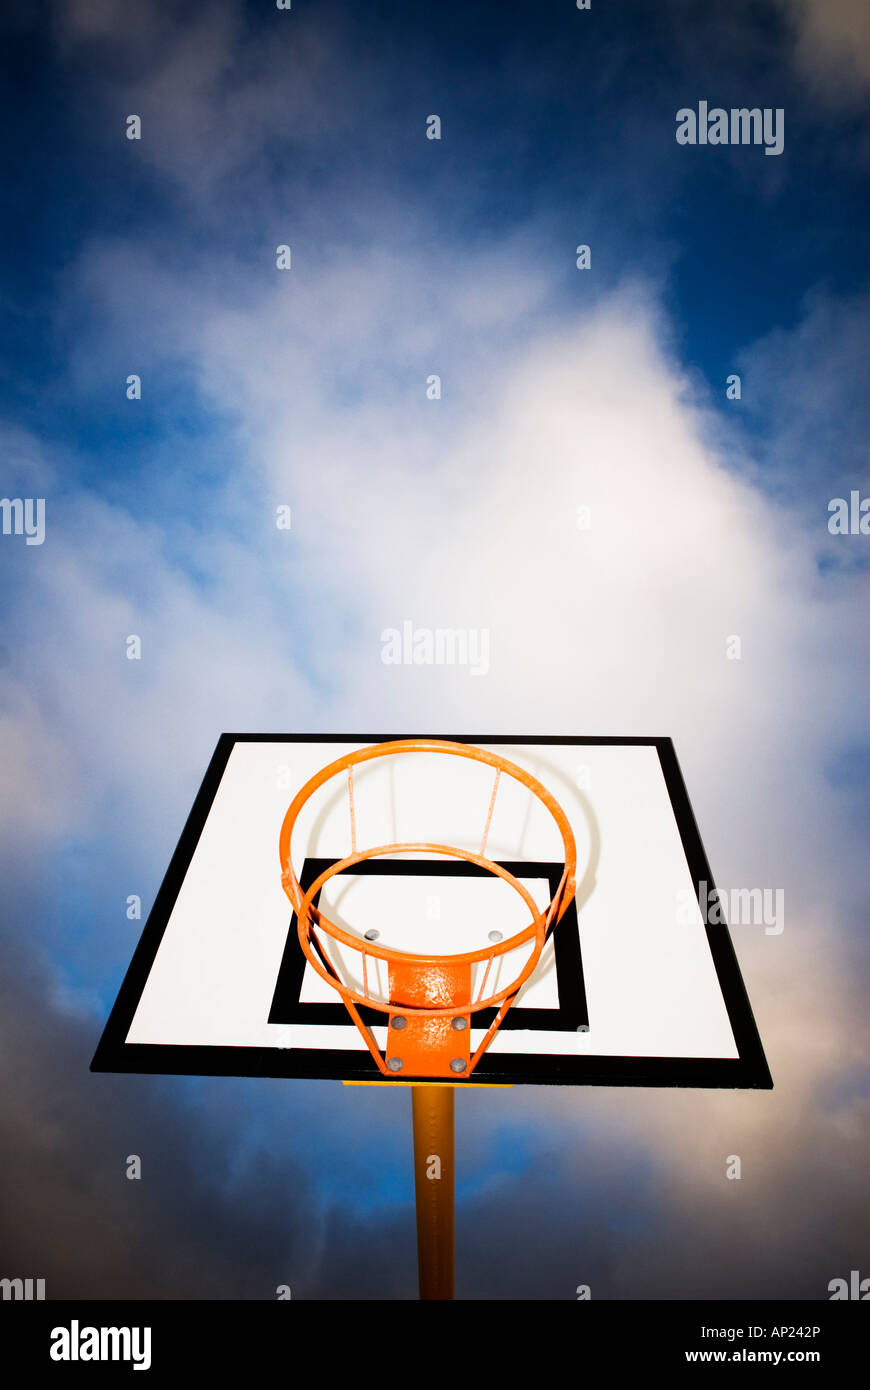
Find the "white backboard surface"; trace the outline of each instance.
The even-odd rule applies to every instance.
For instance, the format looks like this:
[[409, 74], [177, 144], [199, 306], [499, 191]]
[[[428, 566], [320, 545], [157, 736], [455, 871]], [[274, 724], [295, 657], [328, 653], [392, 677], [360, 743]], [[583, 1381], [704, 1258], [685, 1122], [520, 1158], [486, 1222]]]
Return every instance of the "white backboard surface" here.
[[[569, 818], [577, 843], [577, 892], [574, 906], [549, 938], [538, 966], [467, 1084], [558, 1084], [770, 1086], [770, 1078], [726, 926], [702, 922], [697, 886], [714, 887], [670, 739], [462, 738], [526, 768], [553, 793]], [[384, 737], [222, 735], [94, 1060], [94, 1070], [382, 1079], [339, 995], [309, 967], [299, 947], [293, 910], [282, 888], [277, 839], [288, 805], [300, 787], [327, 763]], [[529, 912], [509, 885], [460, 861], [416, 855], [374, 861], [328, 880], [318, 905], [348, 931], [400, 950], [452, 954], [483, 948], [496, 930], [506, 939], [527, 924]], [[354, 770], [354, 795], [358, 846], [423, 840], [479, 851], [493, 786], [493, 770], [465, 758], [416, 753], [370, 761]], [[493, 810], [485, 853], [514, 872], [540, 906], [547, 904], [563, 864], [561, 838], [550, 816], [527, 788], [503, 777]], [[347, 784], [343, 774], [316, 792], [299, 818], [293, 840], [293, 863], [303, 881], [352, 850]], [[517, 977], [528, 947], [503, 956], [487, 993]], [[337, 963], [358, 986], [361, 956], [348, 948]], [[385, 999], [385, 970], [369, 959], [368, 987]], [[386, 1046], [386, 1016], [371, 1010], [370, 1019], [378, 1045]], [[492, 1015], [472, 1017], [472, 1051]]]

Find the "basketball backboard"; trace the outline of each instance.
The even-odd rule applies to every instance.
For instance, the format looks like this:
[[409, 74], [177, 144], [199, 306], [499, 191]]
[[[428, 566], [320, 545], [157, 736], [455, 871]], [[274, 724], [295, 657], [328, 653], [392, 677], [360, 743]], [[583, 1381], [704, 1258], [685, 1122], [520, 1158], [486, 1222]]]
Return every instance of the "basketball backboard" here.
[[[703, 922], [699, 901], [713, 895], [713, 882], [670, 738], [449, 737], [497, 753], [526, 770], [552, 793], [568, 817], [577, 845], [576, 897], [545, 946], [537, 966], [465, 1086], [522, 1083], [770, 1088], [771, 1080], [726, 925]], [[339, 996], [311, 967], [300, 947], [293, 909], [282, 888], [277, 839], [289, 802], [321, 768], [346, 754], [397, 736], [224, 734], [219, 742], [92, 1063], [95, 1071], [325, 1078], [404, 1084], [407, 1078], [384, 1081]], [[514, 934], [525, 925], [523, 902], [505, 883], [466, 861], [406, 854], [363, 862], [327, 881], [318, 905], [349, 932], [399, 951], [460, 954]], [[371, 761], [357, 770], [354, 787], [355, 817], [362, 838], [372, 845], [425, 840], [472, 848], [479, 843], [492, 789], [491, 770], [471, 760], [416, 753]], [[555, 827], [528, 788], [505, 781], [492, 808], [487, 854], [517, 878], [542, 908], [552, 897], [564, 864]], [[347, 787], [340, 781], [324, 785], [307, 804], [293, 834], [302, 888], [349, 851]], [[484, 1036], [494, 1010], [471, 1014], [471, 1048]], [[360, 1010], [383, 1047], [384, 1014]], [[360, 958], [351, 951], [341, 965], [352, 975]], [[371, 987], [383, 989], [374, 961]]]

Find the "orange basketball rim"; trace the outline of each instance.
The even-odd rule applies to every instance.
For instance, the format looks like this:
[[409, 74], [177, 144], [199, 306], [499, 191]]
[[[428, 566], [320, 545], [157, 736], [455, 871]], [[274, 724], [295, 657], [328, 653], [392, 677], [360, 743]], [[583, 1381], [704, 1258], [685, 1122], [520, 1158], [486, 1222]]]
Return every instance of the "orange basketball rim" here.
[[[339, 993], [381, 1073], [390, 1079], [439, 1078], [460, 1081], [471, 1075], [502, 1023], [519, 990], [534, 972], [547, 938], [575, 897], [576, 845], [567, 816], [551, 793], [523, 768], [494, 753], [471, 745], [432, 739], [413, 738], [382, 743], [357, 750], [324, 767], [302, 787], [287, 810], [280, 833], [279, 848], [283, 887], [296, 913], [300, 945], [312, 969]], [[520, 932], [482, 949], [458, 955], [417, 955], [373, 944], [334, 923], [313, 904], [327, 880], [365, 860], [411, 852], [460, 858], [502, 878], [520, 895], [532, 918]], [[353, 768], [370, 760], [414, 752], [469, 758], [494, 769], [492, 792], [478, 853], [437, 843], [398, 843], [358, 849]], [[526, 888], [499, 863], [484, 857], [501, 776], [511, 777], [531, 791], [543, 804], [559, 828], [564, 848], [564, 870], [550, 904], [541, 911]], [[339, 774], [346, 773], [351, 854], [333, 863], [303, 892], [291, 860], [291, 839], [300, 811], [315, 791]], [[508, 987], [484, 995], [495, 959], [531, 942], [529, 957]], [[362, 991], [343, 981], [326, 948], [325, 937], [357, 952], [361, 957]], [[387, 1043], [385, 1055], [358, 1010], [362, 1005], [387, 1015]], [[368, 965], [370, 958], [387, 962], [388, 999], [374, 997], [369, 988]], [[493, 1008], [498, 1011], [472, 1056], [470, 1046], [471, 1014]], [[472, 968], [485, 963], [482, 978], [472, 999]]]

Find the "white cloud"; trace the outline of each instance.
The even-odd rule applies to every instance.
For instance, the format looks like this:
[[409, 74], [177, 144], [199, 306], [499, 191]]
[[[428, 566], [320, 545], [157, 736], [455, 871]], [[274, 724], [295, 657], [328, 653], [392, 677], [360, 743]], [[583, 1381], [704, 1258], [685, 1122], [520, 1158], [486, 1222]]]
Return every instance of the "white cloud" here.
[[799, 69], [820, 92], [836, 102], [858, 102], [870, 86], [870, 9], [864, 0], [780, 0], [790, 21], [794, 37], [795, 60]]
[[[712, 1140], [734, 1153], [734, 1129], [759, 1157], [758, 1177], [781, 1221], [790, 1143], [830, 1121], [824, 1097], [845, 1066], [860, 1065], [863, 1000], [848, 971], [866, 847], [824, 772], [831, 755], [867, 734], [860, 671], [867, 668], [866, 574], [824, 583], [816, 576], [814, 532], [747, 481], [745, 444], [728, 436], [673, 355], [656, 301], [633, 284], [579, 316], [542, 319], [548, 279], [531, 275], [515, 302], [506, 304], [483, 262], [466, 261], [440, 282], [436, 317], [424, 262], [373, 257], [244, 293], [242, 274], [221, 283], [160, 272], [166, 340], [183, 344], [199, 387], [235, 425], [239, 461], [208, 499], [186, 494], [183, 511], [155, 515], [128, 483], [129, 511], [77, 486], [47, 483], [49, 530], [38, 555], [3, 551], [17, 579], [28, 561], [26, 594], [18, 590], [19, 637], [5, 673], [5, 739], [16, 775], [2, 790], [7, 816], [47, 853], [71, 834], [137, 845], [143, 863], [165, 859], [222, 729], [384, 728], [672, 734], [675, 740], [718, 882], [786, 888], [786, 927], [782, 938], [736, 930], [738, 949], [778, 1087], [773, 1096], [597, 1097], [586, 1105], [619, 1130], [643, 1119], [645, 1137], [702, 1204], [706, 1179], [695, 1176]], [[408, 617], [423, 625], [491, 627], [492, 672], [476, 680], [459, 668], [382, 666], [380, 632]], [[91, 261], [86, 290], [119, 341], [127, 330], [116, 257]], [[485, 332], [468, 323], [465, 290], [492, 296]], [[553, 1097], [528, 1098], [571, 1132], [578, 1121]], [[443, 366], [445, 399], [425, 400], [425, 369]], [[277, 534], [272, 511], [278, 500], [293, 506], [293, 531]], [[144, 637], [143, 662], [127, 662], [123, 642], [129, 631]], [[742, 637], [743, 661], [726, 661], [725, 638]], [[577, 506], [592, 507], [592, 530], [576, 529]], [[841, 1105], [837, 1125], [855, 1124]]]
[[[179, 0], [157, 0], [149, 5], [129, 7], [120, 0], [61, 0], [51, 18], [59, 57], [63, 62], [94, 64], [87, 125], [89, 139], [100, 137], [93, 113], [99, 111], [106, 139], [115, 148], [124, 117], [133, 112], [142, 118], [142, 140], [129, 143], [128, 157], [169, 177], [173, 187], [196, 201], [205, 198], [226, 176], [256, 164], [272, 143], [299, 149], [301, 141], [331, 136], [341, 129], [350, 140], [357, 115], [344, 88], [359, 59], [345, 37], [342, 18], [310, 15], [301, 27], [287, 13], [266, 6], [253, 27], [238, 0], [214, 0], [206, 7], [192, 7]], [[234, 214], [248, 192], [235, 185], [231, 191]], [[225, 220], [219, 232], [228, 234]]]
[[[144, 748], [155, 795], [162, 773], [199, 763], [221, 727], [329, 725], [510, 728], [673, 733], [710, 822], [737, 830], [759, 771], [803, 749], [813, 769], [766, 811], [762, 836], [740, 832], [745, 854], [764, 863], [758, 846], [784, 834], [807, 797], [828, 798], [819, 768], [837, 741], [860, 737], [864, 717], [854, 677], [865, 645], [853, 617], [864, 580], [829, 597], [814, 573], [814, 540], [788, 511], [769, 502], [739, 474], [740, 452], [717, 455], [711, 440], [722, 435], [662, 342], [662, 322], [644, 290], [631, 286], [576, 321], [537, 322], [547, 278], [531, 276], [517, 304], [505, 306], [482, 262], [458, 266], [433, 303], [425, 264], [373, 257], [243, 296], [240, 273], [219, 284], [161, 271], [162, 331], [191, 357], [200, 387], [238, 425], [239, 459], [216, 502], [191, 496], [183, 513], [142, 520], [82, 494], [55, 523], [34, 576], [33, 600], [43, 614], [33, 656], [38, 682], [64, 691], [61, 721], [92, 775], [113, 775], [122, 755], [135, 766]], [[432, 626], [490, 627], [493, 671], [480, 681], [446, 668], [396, 669], [380, 664], [380, 632], [408, 618]], [[120, 260], [114, 256], [88, 270], [87, 295], [106, 306], [112, 332], [127, 332], [116, 295]], [[486, 331], [466, 324], [466, 289], [492, 298]], [[127, 631], [143, 631], [147, 656], [135, 677], [120, 645]], [[278, 501], [293, 506], [294, 530], [278, 543], [272, 517]], [[425, 400], [425, 374], [442, 368], [445, 399]], [[736, 632], [743, 640], [743, 661], [726, 661], [725, 639]], [[95, 679], [103, 692], [97, 742], [90, 694]], [[576, 507], [592, 507], [592, 530], [577, 531]]]

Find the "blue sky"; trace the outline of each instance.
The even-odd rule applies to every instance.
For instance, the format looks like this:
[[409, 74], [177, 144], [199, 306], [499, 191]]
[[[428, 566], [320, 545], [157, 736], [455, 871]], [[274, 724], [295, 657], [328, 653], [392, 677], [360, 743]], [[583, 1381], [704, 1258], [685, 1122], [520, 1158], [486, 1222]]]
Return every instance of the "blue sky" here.
[[[564, 283], [553, 287], [561, 302], [577, 280], [559, 246], [606, 228], [596, 247], [596, 290], [632, 269], [667, 275], [666, 302], [678, 319], [686, 356], [716, 385], [738, 352], [773, 329], [794, 327], [807, 289], [820, 284], [835, 295], [855, 293], [867, 275], [860, 239], [852, 231], [868, 213], [860, 108], [826, 111], [782, 55], [788, 46], [787, 15], [770, 5], [763, 24], [740, 23], [759, 8], [739, 4], [700, 25], [684, 4], [602, 6], [594, 17], [557, 5], [543, 23], [536, 6], [492, 6], [443, 4], [433, 26], [398, 4], [356, 17], [349, 7], [324, 5], [262, 25], [260, 5], [247, 8], [248, 38], [269, 43], [265, 62], [281, 67], [290, 97], [285, 125], [279, 98], [258, 127], [259, 141], [241, 147], [213, 187], [218, 200], [252, 191], [259, 202], [281, 201], [289, 226], [319, 219], [312, 188], [347, 198], [340, 224], [325, 216], [319, 229], [329, 243], [385, 238], [378, 202], [358, 198], [365, 185], [381, 186], [412, 213], [390, 229], [388, 245], [397, 248], [424, 238], [472, 247], [534, 223], [546, 223], [554, 265], [563, 260]], [[13, 21], [4, 82], [9, 137], [4, 248], [4, 303], [18, 348], [14, 372], [5, 372], [5, 400], [23, 412], [53, 395], [60, 418], [51, 429], [61, 440], [72, 399], [61, 390], [71, 342], [88, 324], [80, 319], [56, 335], [58, 299], [89, 240], [122, 238], [132, 231], [182, 266], [216, 232], [201, 201], [116, 134], [107, 110], [126, 74], [135, 81], [136, 20], [128, 19], [100, 43], [69, 42], [65, 62], [58, 62], [57, 25]], [[674, 111], [697, 89], [713, 103], [787, 108], [787, 149], [777, 158], [760, 160], [756, 148], [673, 150]], [[323, 63], [329, 78], [327, 129], [312, 141], [297, 134], [292, 87], [308, 51], [294, 46], [300, 28], [312, 46], [334, 32], [338, 41]], [[223, 223], [215, 250], [254, 266], [270, 254], [260, 222], [250, 216]], [[414, 119], [448, 99], [442, 146], [418, 140]], [[77, 401], [94, 447], [112, 448], [112, 411], [89, 412]], [[176, 429], [204, 425], [183, 386], [171, 407]], [[213, 141], [233, 122], [232, 90], [245, 76], [229, 71]], [[156, 424], [138, 420], [132, 445], [154, 443]], [[106, 196], [88, 196], [95, 178]], [[113, 74], [105, 60], [122, 57]]]
[[[771, 1096], [585, 1094], [575, 1107], [536, 1091], [487, 1098], [459, 1118], [462, 1210], [493, 1261], [467, 1248], [465, 1296], [572, 1297], [574, 1243], [593, 1250], [602, 1296], [822, 1296], [828, 1280], [867, 1259], [868, 1227], [860, 1181], [868, 1150], [866, 1023], [867, 537], [828, 534], [829, 499], [867, 494], [868, 43], [863, 8], [850, 0], [738, 2], [712, 12], [689, 3], [442, 4], [430, 13], [398, 4], [190, 5], [65, 0], [4, 18], [4, 179], [0, 303], [6, 350], [0, 375], [0, 495], [46, 497], [46, 544], [0, 536], [0, 724], [8, 1093], [2, 1141], [20, 1196], [6, 1244], [64, 1295], [191, 1296], [240, 1297], [288, 1279], [304, 1296], [353, 1297], [361, 1247], [407, 1247], [405, 1264], [382, 1261], [372, 1296], [413, 1297], [414, 1264], [403, 1099], [313, 1085], [90, 1077], [86, 1065], [136, 939], [122, 904], [135, 891], [149, 907], [217, 737], [223, 729], [436, 728], [673, 734], [718, 880], [785, 887], [789, 923], [781, 938], [736, 937], [778, 1087]], [[494, 666], [486, 682], [444, 670], [393, 671], [379, 662], [379, 632], [405, 620], [492, 629]], [[698, 103], [784, 108], [786, 148], [677, 146], [675, 113]], [[150, 1144], [152, 1185], [138, 1206], [114, 1175], [120, 1156]], [[739, 1150], [754, 1175], [735, 1201], [720, 1179], [722, 1156]], [[42, 1203], [62, 1231], [114, 1229], [88, 1246], [27, 1219]], [[509, 1260], [507, 1208], [530, 1246], [521, 1269]], [[588, 502], [598, 522], [581, 552], [573, 516]], [[273, 526], [278, 504], [293, 505], [292, 545]], [[290, 1174], [300, 1201], [269, 1217]], [[129, 632], [143, 636], [142, 665], [123, 659]], [[742, 634], [744, 660], [725, 662], [725, 637]], [[142, 115], [142, 141], [123, 137], [128, 113]], [[280, 243], [293, 245], [293, 271], [274, 268]], [[725, 400], [728, 373], [741, 373], [743, 399]], [[191, 1216], [159, 1217], [171, 1191]], [[593, 269], [577, 271], [573, 248], [589, 243]], [[442, 375], [443, 400], [425, 399], [429, 373]], [[124, 397], [131, 372], [142, 375], [142, 401]], [[232, 1228], [224, 1225], [226, 1184], [237, 1194]], [[749, 1268], [745, 1251], [762, 1229], [770, 1234]], [[443, 120], [441, 141], [424, 138], [431, 112]], [[239, 1284], [239, 1241], [250, 1271]]]

